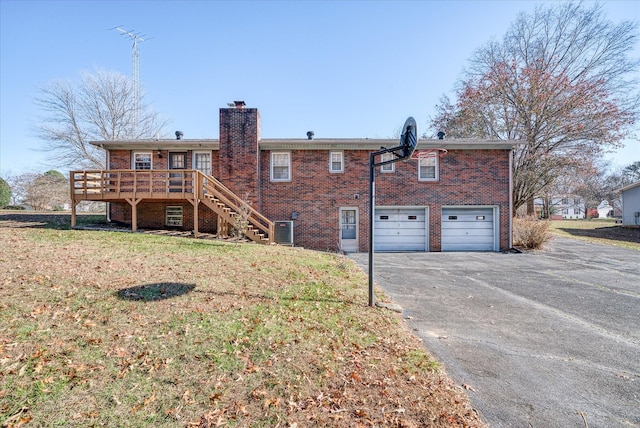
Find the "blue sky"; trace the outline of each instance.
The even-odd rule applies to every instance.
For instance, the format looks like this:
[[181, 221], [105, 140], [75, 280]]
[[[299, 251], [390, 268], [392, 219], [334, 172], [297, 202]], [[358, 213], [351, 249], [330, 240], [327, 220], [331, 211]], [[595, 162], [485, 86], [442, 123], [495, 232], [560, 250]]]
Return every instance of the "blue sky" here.
[[[262, 138], [302, 138], [312, 129], [317, 138], [342, 138], [357, 137], [384, 138], [393, 136], [409, 115], [415, 117], [422, 132], [442, 93], [450, 93], [473, 51], [493, 39], [500, 39], [520, 11], [532, 11], [541, 1], [226, 1], [26, 1], [0, 0], [0, 175], [51, 170], [32, 129], [39, 112], [32, 101], [47, 82], [58, 79], [77, 80], [82, 72], [104, 69], [131, 76], [131, 42], [111, 27], [119, 26], [152, 38], [140, 44], [140, 80], [152, 108], [170, 120], [166, 137], [173, 137], [174, 130], [182, 130], [185, 138], [218, 138], [218, 109], [236, 99], [260, 110]], [[625, 19], [640, 21], [640, 3], [620, 0], [602, 2], [608, 18], [615, 22]], [[627, 141], [627, 147], [610, 157], [615, 165], [623, 166], [640, 159], [640, 141]], [[635, 52], [640, 57], [640, 45]]]

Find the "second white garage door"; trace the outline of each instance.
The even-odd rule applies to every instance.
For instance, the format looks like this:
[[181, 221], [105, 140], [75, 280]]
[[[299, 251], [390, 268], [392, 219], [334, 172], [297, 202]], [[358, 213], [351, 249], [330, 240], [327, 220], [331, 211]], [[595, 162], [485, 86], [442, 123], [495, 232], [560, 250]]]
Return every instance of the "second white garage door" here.
[[426, 251], [427, 247], [426, 208], [378, 208], [375, 210], [374, 233], [374, 247], [376, 251]]
[[462, 207], [458, 208], [442, 208], [442, 220], [441, 251], [497, 251], [496, 244], [496, 229], [494, 225], [494, 208], [478, 207]]

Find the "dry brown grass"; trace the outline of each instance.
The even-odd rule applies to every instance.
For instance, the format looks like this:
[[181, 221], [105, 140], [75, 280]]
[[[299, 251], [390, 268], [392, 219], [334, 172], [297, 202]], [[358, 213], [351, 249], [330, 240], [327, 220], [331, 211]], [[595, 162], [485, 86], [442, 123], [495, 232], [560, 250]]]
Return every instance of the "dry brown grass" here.
[[640, 251], [640, 228], [636, 227], [625, 227], [620, 224], [616, 224], [614, 219], [592, 219], [590, 220], [564, 220], [551, 222], [551, 231], [555, 234], [574, 238], [600, 244], [611, 245]]
[[393, 426], [397, 427], [450, 426], [482, 426], [463, 389], [453, 383], [406, 328], [397, 314], [367, 305], [366, 276], [349, 260], [341, 256], [276, 246], [270, 247], [124, 233], [65, 230], [63, 218], [13, 218], [0, 214], [0, 384], [0, 426], [17, 426], [27, 423], [36, 426], [242, 426]]

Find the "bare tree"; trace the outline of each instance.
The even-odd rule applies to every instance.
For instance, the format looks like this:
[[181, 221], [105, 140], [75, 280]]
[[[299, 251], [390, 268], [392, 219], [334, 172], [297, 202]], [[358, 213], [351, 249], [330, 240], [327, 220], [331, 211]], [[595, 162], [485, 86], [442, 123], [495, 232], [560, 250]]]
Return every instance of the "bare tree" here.
[[640, 161], [637, 161], [631, 164], [630, 164], [623, 168], [622, 172], [624, 176], [628, 178], [630, 182], [629, 184], [632, 182], [640, 181]]
[[6, 180], [9, 184], [12, 190], [11, 199], [11, 205], [18, 206], [25, 202], [27, 198], [27, 192], [29, 184], [39, 176], [39, 174], [31, 173], [23, 173], [16, 175], [11, 175], [7, 176]]
[[62, 174], [57, 171], [52, 170], [40, 175], [36, 175], [26, 185], [26, 197], [24, 203], [31, 206], [35, 210], [39, 210], [62, 209], [66, 203], [70, 201], [68, 180]]
[[640, 114], [640, 94], [637, 81], [631, 78], [640, 65], [640, 60], [629, 56], [638, 38], [637, 24], [627, 21], [616, 24], [606, 20], [599, 4], [587, 9], [582, 4], [562, 3], [549, 8], [538, 7], [532, 15], [520, 14], [501, 42], [492, 42], [477, 51], [470, 61], [470, 65], [458, 87], [455, 105], [444, 96], [437, 107], [437, 116], [430, 121], [433, 131], [444, 131], [449, 136], [521, 140], [525, 143], [517, 148], [514, 155], [513, 197], [514, 210], [528, 202], [570, 169], [580, 168], [602, 155], [607, 148], [618, 147], [623, 139], [629, 137]]
[[148, 138], [154, 138], [162, 134], [167, 121], [160, 118], [158, 114], [152, 111], [141, 100], [138, 118], [139, 124], [134, 124], [134, 93], [130, 79], [118, 73], [99, 70], [93, 74], [84, 73], [78, 82], [58, 80], [41, 89], [41, 95], [35, 101], [44, 114], [35, 127], [37, 134], [45, 143], [44, 149], [50, 153], [51, 162], [61, 167], [105, 168], [104, 150], [89, 144], [90, 141]]

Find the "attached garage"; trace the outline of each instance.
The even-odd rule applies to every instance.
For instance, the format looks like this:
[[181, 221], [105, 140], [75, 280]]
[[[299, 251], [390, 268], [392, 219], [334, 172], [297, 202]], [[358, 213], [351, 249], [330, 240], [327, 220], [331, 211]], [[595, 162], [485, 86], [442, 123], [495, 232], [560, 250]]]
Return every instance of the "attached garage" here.
[[375, 251], [388, 252], [399, 251], [428, 251], [427, 235], [427, 208], [423, 207], [418, 208], [414, 207], [386, 207], [384, 208], [376, 208], [375, 212], [374, 231], [374, 245]]
[[491, 207], [451, 207], [447, 208], [442, 208], [442, 218], [441, 251], [499, 251], [498, 228], [496, 225], [497, 213], [497, 208]]

